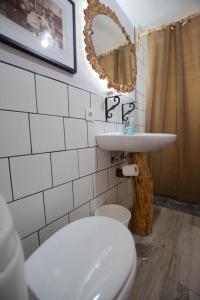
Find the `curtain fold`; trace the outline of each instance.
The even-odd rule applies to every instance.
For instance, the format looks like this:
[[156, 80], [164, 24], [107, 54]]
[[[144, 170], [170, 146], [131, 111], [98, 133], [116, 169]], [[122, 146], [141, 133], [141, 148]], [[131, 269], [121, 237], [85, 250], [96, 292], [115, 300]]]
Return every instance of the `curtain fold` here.
[[133, 54], [131, 50], [131, 45], [127, 45], [121, 46], [117, 49], [115, 49], [107, 53], [98, 56], [98, 60], [108, 76], [115, 82], [117, 82], [123, 85], [127, 85], [133, 81], [133, 63], [134, 59]]
[[200, 17], [199, 15], [183, 26], [179, 21], [172, 28], [169, 24], [165, 29], [151, 33], [148, 37], [148, 69], [147, 92], [146, 119], [146, 132], [152, 132], [177, 133], [177, 141], [164, 150], [149, 154], [149, 159], [154, 181], [154, 193], [168, 196], [180, 201], [187, 202], [200, 203]]

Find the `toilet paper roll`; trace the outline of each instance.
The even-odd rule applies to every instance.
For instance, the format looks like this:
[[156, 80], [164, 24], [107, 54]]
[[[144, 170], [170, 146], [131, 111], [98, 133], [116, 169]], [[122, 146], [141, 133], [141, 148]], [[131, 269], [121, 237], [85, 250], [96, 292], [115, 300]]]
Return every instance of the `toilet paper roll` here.
[[134, 164], [130, 165], [127, 165], [122, 167], [122, 172], [124, 176], [138, 176], [139, 174], [139, 169], [137, 165], [138, 164]]

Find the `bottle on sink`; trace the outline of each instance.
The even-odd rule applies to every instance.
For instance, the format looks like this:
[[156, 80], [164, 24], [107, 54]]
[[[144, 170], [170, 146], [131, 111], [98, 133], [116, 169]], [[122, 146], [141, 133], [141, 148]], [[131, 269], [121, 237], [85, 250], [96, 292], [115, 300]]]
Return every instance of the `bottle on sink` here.
[[132, 135], [132, 134], [136, 133], [136, 125], [135, 118], [133, 117], [129, 118], [128, 120], [124, 125], [124, 133], [128, 135]]

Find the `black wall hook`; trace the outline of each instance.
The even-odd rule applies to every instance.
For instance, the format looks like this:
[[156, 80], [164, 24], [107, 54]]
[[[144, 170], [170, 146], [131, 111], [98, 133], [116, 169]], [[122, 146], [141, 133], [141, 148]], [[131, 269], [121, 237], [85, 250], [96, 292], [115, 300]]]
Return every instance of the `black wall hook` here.
[[[111, 118], [112, 118], [113, 114], [110, 112], [113, 110], [120, 104], [120, 96], [118, 95], [114, 96], [112, 96], [105, 98], [105, 113], [106, 123], [108, 119]], [[109, 109], [108, 106], [108, 99], [111, 99], [109, 98], [113, 98], [114, 102], [116, 102], [116, 104], [112, 105]]]
[[[135, 108], [136, 107], [134, 102], [132, 102], [128, 103], [122, 104], [122, 123], [126, 121], [128, 121], [128, 116], [126, 115], [129, 115]], [[129, 108], [132, 108], [126, 112], [124, 112], [124, 106], [127, 106], [125, 105], [129, 105]]]

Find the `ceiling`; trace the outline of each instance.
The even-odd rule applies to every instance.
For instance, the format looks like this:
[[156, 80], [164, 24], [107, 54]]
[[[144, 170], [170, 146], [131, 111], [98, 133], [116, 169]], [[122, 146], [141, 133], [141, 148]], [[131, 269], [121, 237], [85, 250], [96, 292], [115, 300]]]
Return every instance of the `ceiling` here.
[[196, 12], [200, 11], [200, 0], [116, 0], [125, 13], [128, 17], [132, 23], [137, 29], [142, 30], [157, 27], [183, 18]]

